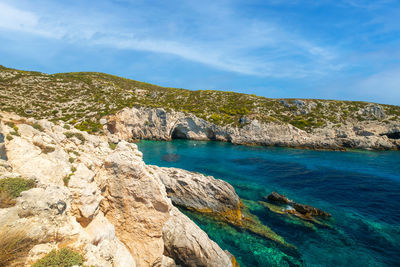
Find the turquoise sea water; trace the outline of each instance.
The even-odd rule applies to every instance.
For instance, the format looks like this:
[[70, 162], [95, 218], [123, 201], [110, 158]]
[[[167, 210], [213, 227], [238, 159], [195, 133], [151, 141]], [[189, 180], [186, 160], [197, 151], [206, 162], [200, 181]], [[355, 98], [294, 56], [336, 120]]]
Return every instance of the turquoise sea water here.
[[[297, 251], [288, 250], [267, 239], [189, 211], [183, 211], [193, 220], [215, 241], [223, 248], [235, 255], [241, 266], [367, 266], [400, 266], [400, 152], [396, 151], [379, 152], [363, 151], [342, 152], [305, 150], [284, 148], [236, 146], [228, 143], [175, 140], [171, 142], [151, 141], [141, 141], [138, 145], [147, 164], [169, 167], [177, 167], [210, 175], [227, 181], [232, 184], [244, 202], [263, 224], [269, 227], [288, 242], [296, 247]], [[325, 225], [305, 224], [300, 220], [272, 212], [267, 208], [257, 203], [272, 191], [276, 191], [297, 202], [311, 205], [322, 209], [332, 214], [332, 218]]]

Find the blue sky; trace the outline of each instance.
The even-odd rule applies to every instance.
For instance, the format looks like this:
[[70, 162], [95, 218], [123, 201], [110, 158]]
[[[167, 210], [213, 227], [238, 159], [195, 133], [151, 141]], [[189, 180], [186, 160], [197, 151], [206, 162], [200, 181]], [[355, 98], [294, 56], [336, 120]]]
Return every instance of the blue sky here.
[[149, 0], [70, 0], [66, 1], [34, 0], [0, 0], [0, 64], [9, 67], [51, 73], [77, 71], [99, 71], [165, 86], [192, 89], [213, 89], [235, 91], [277, 98], [281, 97], [361, 100], [400, 105], [400, 0], [369, 1], [365, 0], [225, 0], [180, 1], [176, 0], [163, 1]]

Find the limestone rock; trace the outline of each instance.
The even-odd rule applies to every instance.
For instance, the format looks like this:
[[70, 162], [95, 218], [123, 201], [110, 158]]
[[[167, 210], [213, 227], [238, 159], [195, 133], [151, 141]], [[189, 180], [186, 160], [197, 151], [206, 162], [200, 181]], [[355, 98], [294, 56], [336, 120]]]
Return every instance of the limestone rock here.
[[162, 194], [156, 181], [147, 173], [144, 162], [133, 153], [134, 147], [123, 140], [118, 145], [113, 153], [108, 156], [105, 160], [105, 167], [103, 175], [110, 177], [107, 181], [107, 185], [103, 195], [107, 201], [103, 204], [102, 209], [109, 221], [114, 224], [118, 236], [121, 240], [128, 248], [134, 257], [136, 262], [140, 266], [151, 266], [156, 262], [161, 262], [164, 248], [162, 237], [162, 230], [163, 226], [169, 217], [169, 206], [166, 200]]
[[[367, 106], [360, 114], [376, 119], [368, 121], [347, 121], [339, 126], [331, 124], [307, 132], [297, 128], [290, 124], [272, 121], [267, 123], [245, 117], [240, 118], [240, 127], [231, 125], [220, 126], [197, 117], [195, 115], [172, 111], [167, 112], [163, 109], [143, 108], [125, 108], [116, 114], [107, 118], [107, 124], [104, 128], [112, 140], [126, 140], [139, 139], [162, 140], [180, 139], [203, 140], [215, 140], [231, 142], [235, 144], [249, 144], [312, 148], [335, 149], [355, 148], [366, 149], [398, 149], [397, 139], [385, 138], [387, 133], [394, 127], [400, 127], [397, 122], [381, 122], [386, 116], [382, 107], [376, 104]], [[315, 108], [316, 103], [306, 103], [301, 100], [296, 100], [292, 103], [282, 100], [284, 106], [295, 110], [295, 114], [300, 115], [309, 113], [311, 109]]]
[[199, 173], [195, 173], [175, 168], [162, 168], [155, 166], [151, 166], [151, 168], [155, 174], [156, 173], [166, 188], [167, 194], [175, 205], [202, 211], [210, 210], [213, 212], [220, 213], [231, 210], [238, 210], [240, 207], [240, 200], [233, 187], [225, 181], [217, 179], [211, 176], [206, 176]]
[[194, 267], [203, 266], [228, 267], [233, 265], [228, 255], [214, 242], [209, 239], [206, 233], [205, 233], [194, 223], [177, 209], [173, 208], [171, 211], [171, 216], [164, 226], [163, 231], [163, 238], [165, 245], [165, 252], [167, 256], [173, 258], [177, 264], [181, 264], [184, 266], [192, 266]]
[[[192, 266], [196, 263], [200, 266], [231, 266], [230, 259], [203, 231], [173, 206], [160, 176], [165, 176], [164, 181], [175, 178], [170, 171], [147, 166], [143, 161], [142, 156], [136, 145], [123, 141], [115, 140], [118, 144], [115, 150], [110, 149], [108, 137], [91, 135], [74, 129], [67, 130], [60, 126], [44, 120], [26, 119], [3, 113], [4, 120], [16, 122], [19, 132], [11, 139], [1, 138], [2, 159], [0, 159], [0, 178], [9, 177], [31, 178], [36, 181], [37, 187], [21, 193], [14, 207], [0, 209], [0, 224], [7, 229], [23, 229], [34, 242], [25, 262], [28, 267], [51, 250], [67, 246], [80, 252], [84, 256], [86, 265], [123, 267], [138, 266]], [[214, 178], [175, 169], [179, 174], [180, 185], [171, 180], [171, 184], [176, 190], [186, 182], [193, 188], [182, 193], [178, 198], [193, 203], [193, 207], [201, 207], [220, 212], [236, 208], [239, 201], [232, 187], [228, 184]], [[166, 119], [167, 113], [158, 109], [149, 119], [149, 123], [156, 124], [159, 117]], [[0, 137], [6, 136], [14, 130], [0, 121]], [[206, 196], [210, 202], [206, 203], [194, 200]], [[38, 124], [42, 127], [38, 130], [31, 125]], [[184, 233], [175, 229], [191, 231]], [[185, 253], [174, 253], [178, 250]]]

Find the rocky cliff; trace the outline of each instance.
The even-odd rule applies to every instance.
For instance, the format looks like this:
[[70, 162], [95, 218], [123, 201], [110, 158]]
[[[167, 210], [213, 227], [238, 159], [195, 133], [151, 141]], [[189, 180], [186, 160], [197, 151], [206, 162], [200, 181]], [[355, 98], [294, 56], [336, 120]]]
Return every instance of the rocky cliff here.
[[106, 132], [110, 131], [122, 140], [139, 138], [169, 140], [175, 138], [185, 138], [199, 140], [220, 140], [240, 144], [252, 144], [315, 148], [341, 149], [348, 148], [375, 149], [398, 149], [400, 140], [400, 106], [387, 105], [355, 101], [322, 100], [316, 99], [274, 99], [253, 95], [210, 90], [200, 90], [196, 91], [158, 86], [101, 73], [69, 73], [49, 74], [11, 69], [0, 66], [0, 111], [13, 112], [21, 116], [67, 123], [78, 129], [102, 135], [104, 118], [108, 118]]
[[[115, 146], [109, 143], [105, 136], [90, 135], [60, 123], [54, 124], [45, 120], [38, 121], [1, 112], [0, 131], [0, 181], [15, 178], [34, 181], [34, 188], [22, 192], [13, 204], [6, 205], [2, 196], [0, 215], [1, 234], [8, 233], [14, 229], [20, 229], [30, 245], [18, 260], [20, 264], [28, 266], [55, 248], [67, 247], [79, 252], [89, 266], [231, 266], [235, 260], [229, 252], [224, 251], [214, 242], [195, 224], [175, 207], [168, 196], [171, 190], [180, 190], [179, 183], [186, 189], [179, 194], [179, 206], [203, 208], [216, 213], [239, 209], [240, 201], [233, 188], [223, 181], [177, 169], [160, 168], [146, 165], [135, 144], [121, 141]], [[177, 179], [177, 174], [184, 176]]]
[[[333, 125], [315, 129], [311, 131], [304, 131], [290, 124], [277, 122], [261, 122], [256, 119], [250, 119], [243, 115], [240, 126], [221, 126], [197, 117], [191, 114], [152, 108], [126, 108], [100, 121], [105, 124], [104, 129], [114, 141], [123, 140], [141, 139], [160, 140], [182, 139], [201, 140], [214, 140], [231, 142], [235, 144], [250, 144], [295, 147], [325, 149], [343, 149], [347, 148], [370, 149], [400, 149], [400, 123], [395, 121], [385, 123], [377, 121], [365, 121], [349, 120], [339, 126]], [[382, 109], [378, 105], [370, 106], [362, 112], [370, 112], [371, 116], [383, 116]]]

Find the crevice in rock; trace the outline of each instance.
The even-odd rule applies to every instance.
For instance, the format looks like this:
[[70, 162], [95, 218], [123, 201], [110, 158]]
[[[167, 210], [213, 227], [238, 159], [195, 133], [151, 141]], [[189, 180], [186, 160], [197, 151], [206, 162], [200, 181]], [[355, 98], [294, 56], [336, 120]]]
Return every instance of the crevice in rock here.
[[385, 133], [380, 135], [382, 136], [386, 135], [389, 139], [400, 139], [400, 132], [394, 132], [390, 133]]

